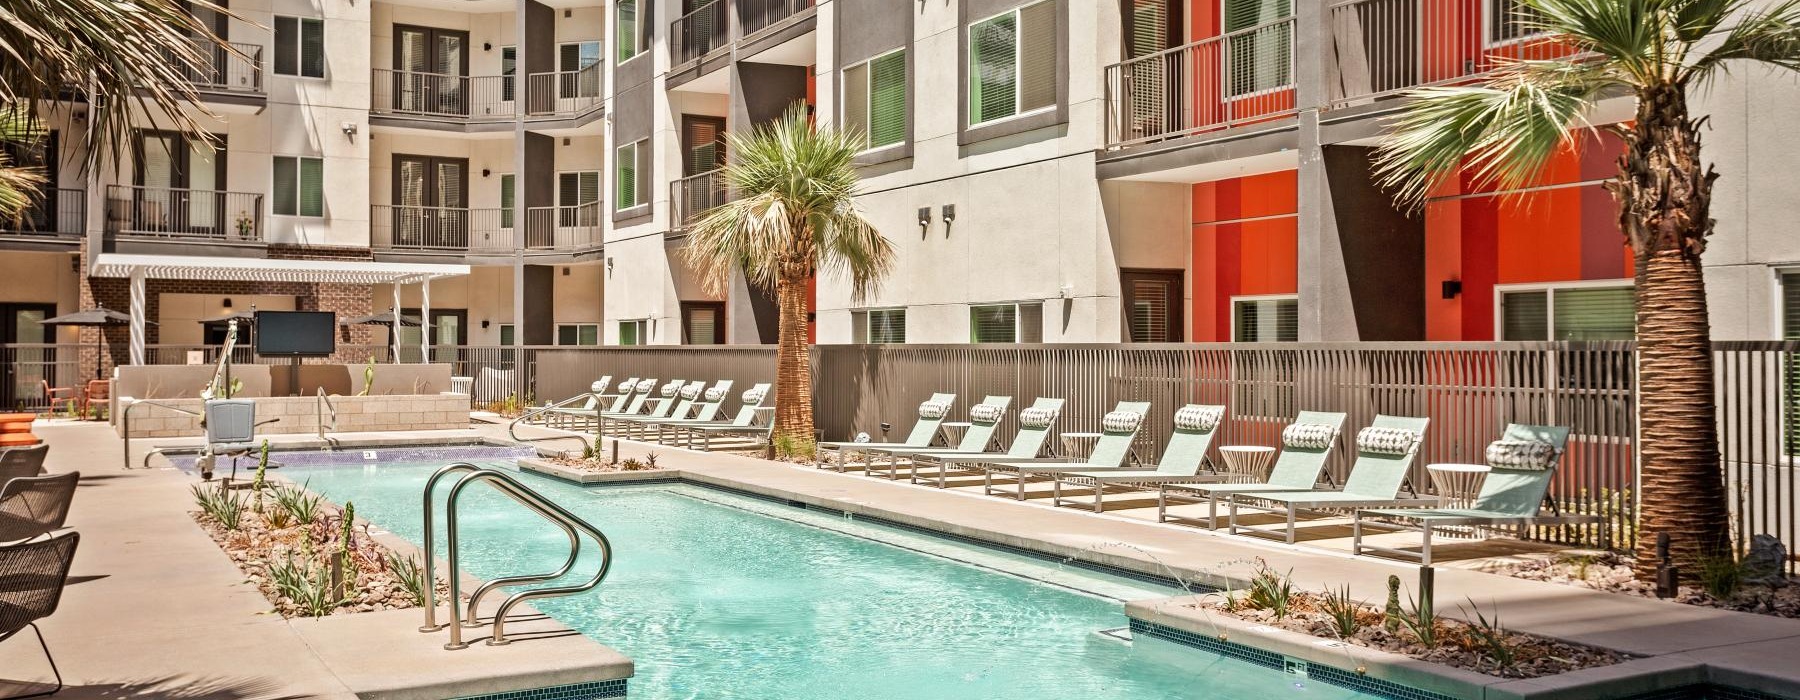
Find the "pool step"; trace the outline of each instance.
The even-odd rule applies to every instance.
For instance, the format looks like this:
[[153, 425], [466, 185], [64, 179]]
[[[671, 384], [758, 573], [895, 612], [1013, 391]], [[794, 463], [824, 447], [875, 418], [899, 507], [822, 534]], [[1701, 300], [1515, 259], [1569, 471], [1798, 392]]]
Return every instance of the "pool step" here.
[[1093, 634], [1099, 638], [1106, 641], [1120, 643], [1128, 645], [1132, 643], [1133, 639], [1131, 631], [1129, 627], [1114, 628], [1097, 630]]

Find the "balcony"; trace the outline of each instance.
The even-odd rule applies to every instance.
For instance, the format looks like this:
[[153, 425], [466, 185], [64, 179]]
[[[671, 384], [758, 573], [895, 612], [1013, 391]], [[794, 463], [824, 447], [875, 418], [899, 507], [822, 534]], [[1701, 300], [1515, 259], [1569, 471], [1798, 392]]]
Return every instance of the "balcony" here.
[[0, 220], [0, 238], [14, 238], [31, 241], [76, 241], [86, 231], [87, 193], [86, 189], [48, 188], [41, 192], [41, 199], [37, 200], [16, 220]]
[[264, 242], [263, 195], [255, 193], [113, 185], [107, 190], [105, 232], [112, 239], [165, 240], [175, 242], [208, 242], [230, 244], [260, 244]]
[[814, 0], [734, 0], [743, 37], [751, 37], [764, 30], [774, 27], [814, 6]]
[[577, 118], [598, 113], [604, 103], [603, 86], [603, 63], [596, 63], [580, 70], [539, 73], [533, 73], [527, 76], [526, 116], [530, 118]]
[[[533, 207], [526, 209], [523, 231], [516, 227], [515, 210], [498, 208], [480, 209], [391, 205], [373, 205], [371, 209], [371, 247], [379, 251], [447, 255], [510, 255], [517, 248], [527, 251], [574, 252], [598, 247], [602, 240], [602, 209], [599, 202], [584, 205]], [[522, 242], [516, 239], [522, 233]]]
[[1294, 20], [1290, 16], [1105, 67], [1106, 142], [1111, 149], [1188, 136], [1245, 124], [1278, 119], [1294, 113]]
[[1512, 3], [1476, 2], [1472, 0], [1350, 0], [1329, 5], [1328, 16], [1333, 52], [1337, 59], [1328, 91], [1333, 108], [1394, 96], [1412, 88], [1461, 82], [1488, 72], [1507, 60], [1547, 60], [1573, 56], [1573, 50], [1564, 43], [1530, 35], [1520, 21], [1509, 14], [1497, 17], [1487, 13], [1495, 3], [1511, 12], [1517, 9]]
[[458, 124], [512, 122], [516, 113], [516, 81], [514, 76], [468, 76], [382, 69], [373, 69], [371, 89], [371, 115], [401, 119]]
[[714, 0], [675, 20], [671, 25], [670, 46], [673, 65], [679, 65], [695, 61], [717, 49], [723, 48], [730, 43], [726, 0]]
[[238, 42], [223, 44], [207, 41], [197, 41], [194, 45], [195, 52], [202, 58], [197, 64], [187, 64], [174, 56], [170, 62], [177, 65], [189, 83], [201, 94], [262, 98], [266, 98], [263, 76], [263, 46]]
[[684, 231], [698, 216], [711, 209], [732, 200], [721, 168], [682, 178], [670, 183], [670, 198], [672, 213], [672, 231]]

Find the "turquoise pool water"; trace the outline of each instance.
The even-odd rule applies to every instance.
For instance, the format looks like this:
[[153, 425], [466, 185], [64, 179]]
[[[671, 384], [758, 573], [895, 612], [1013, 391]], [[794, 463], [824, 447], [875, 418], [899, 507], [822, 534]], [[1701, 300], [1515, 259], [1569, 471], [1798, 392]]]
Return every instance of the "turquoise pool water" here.
[[[879, 699], [980, 699], [1359, 698], [1371, 696], [1166, 642], [1142, 639], [1129, 646], [1094, 633], [1126, 625], [1120, 600], [1171, 595], [1179, 591], [893, 529], [685, 485], [652, 485], [585, 488], [523, 473], [521, 479], [608, 533], [618, 558], [606, 582], [586, 596], [534, 601], [540, 610], [635, 659], [632, 698]], [[459, 521], [469, 567], [482, 578], [551, 570], [566, 556], [566, 537], [533, 514], [484, 487], [466, 499]], [[368, 466], [291, 468], [284, 474], [341, 503], [348, 500], [372, 523], [418, 542], [421, 534], [419, 494], [433, 464], [385, 464]], [[480, 654], [480, 645], [459, 653]]]

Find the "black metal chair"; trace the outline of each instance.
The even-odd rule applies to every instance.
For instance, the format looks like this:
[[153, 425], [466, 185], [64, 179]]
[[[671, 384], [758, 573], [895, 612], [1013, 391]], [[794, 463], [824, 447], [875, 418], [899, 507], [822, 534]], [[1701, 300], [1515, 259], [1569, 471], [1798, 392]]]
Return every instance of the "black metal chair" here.
[[36, 541], [0, 546], [0, 644], [10, 639], [29, 626], [35, 633], [55, 678], [55, 686], [48, 691], [12, 696], [5, 700], [50, 695], [62, 690], [63, 681], [36, 621], [47, 617], [55, 611], [59, 602], [79, 539], [79, 533], [73, 531]]
[[15, 478], [0, 485], [0, 543], [23, 541], [61, 529], [65, 523], [79, 478], [79, 471], [61, 474]]
[[40, 444], [31, 446], [0, 449], [0, 487], [12, 478], [37, 476], [41, 473], [48, 450], [48, 444]]

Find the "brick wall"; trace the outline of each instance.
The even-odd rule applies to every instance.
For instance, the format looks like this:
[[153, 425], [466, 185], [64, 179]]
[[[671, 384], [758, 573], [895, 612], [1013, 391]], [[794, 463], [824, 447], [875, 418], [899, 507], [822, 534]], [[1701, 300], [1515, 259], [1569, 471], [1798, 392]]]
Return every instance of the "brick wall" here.
[[[159, 302], [162, 293], [183, 293], [230, 295], [280, 295], [295, 297], [297, 310], [335, 311], [340, 318], [370, 314], [371, 286], [358, 284], [273, 282], [245, 282], [191, 279], [151, 279], [146, 281], [146, 318], [154, 322], [160, 315]], [[129, 362], [129, 327], [80, 328], [80, 378], [95, 377], [96, 362], [103, 360], [102, 369]], [[80, 287], [80, 304], [83, 309], [99, 306], [126, 313], [130, 309], [129, 280], [122, 278], [99, 278], [82, 276]], [[368, 261], [374, 259], [369, 249], [309, 246], [271, 245], [267, 250], [268, 259], [308, 260]], [[374, 328], [367, 326], [344, 326], [339, 329], [339, 346], [370, 344], [374, 342]], [[159, 343], [159, 326], [146, 325], [146, 344]], [[338, 362], [361, 362], [367, 358], [344, 356], [331, 358]], [[103, 334], [106, 346], [103, 358], [96, 346]], [[87, 251], [84, 244], [82, 269], [87, 269]]]

